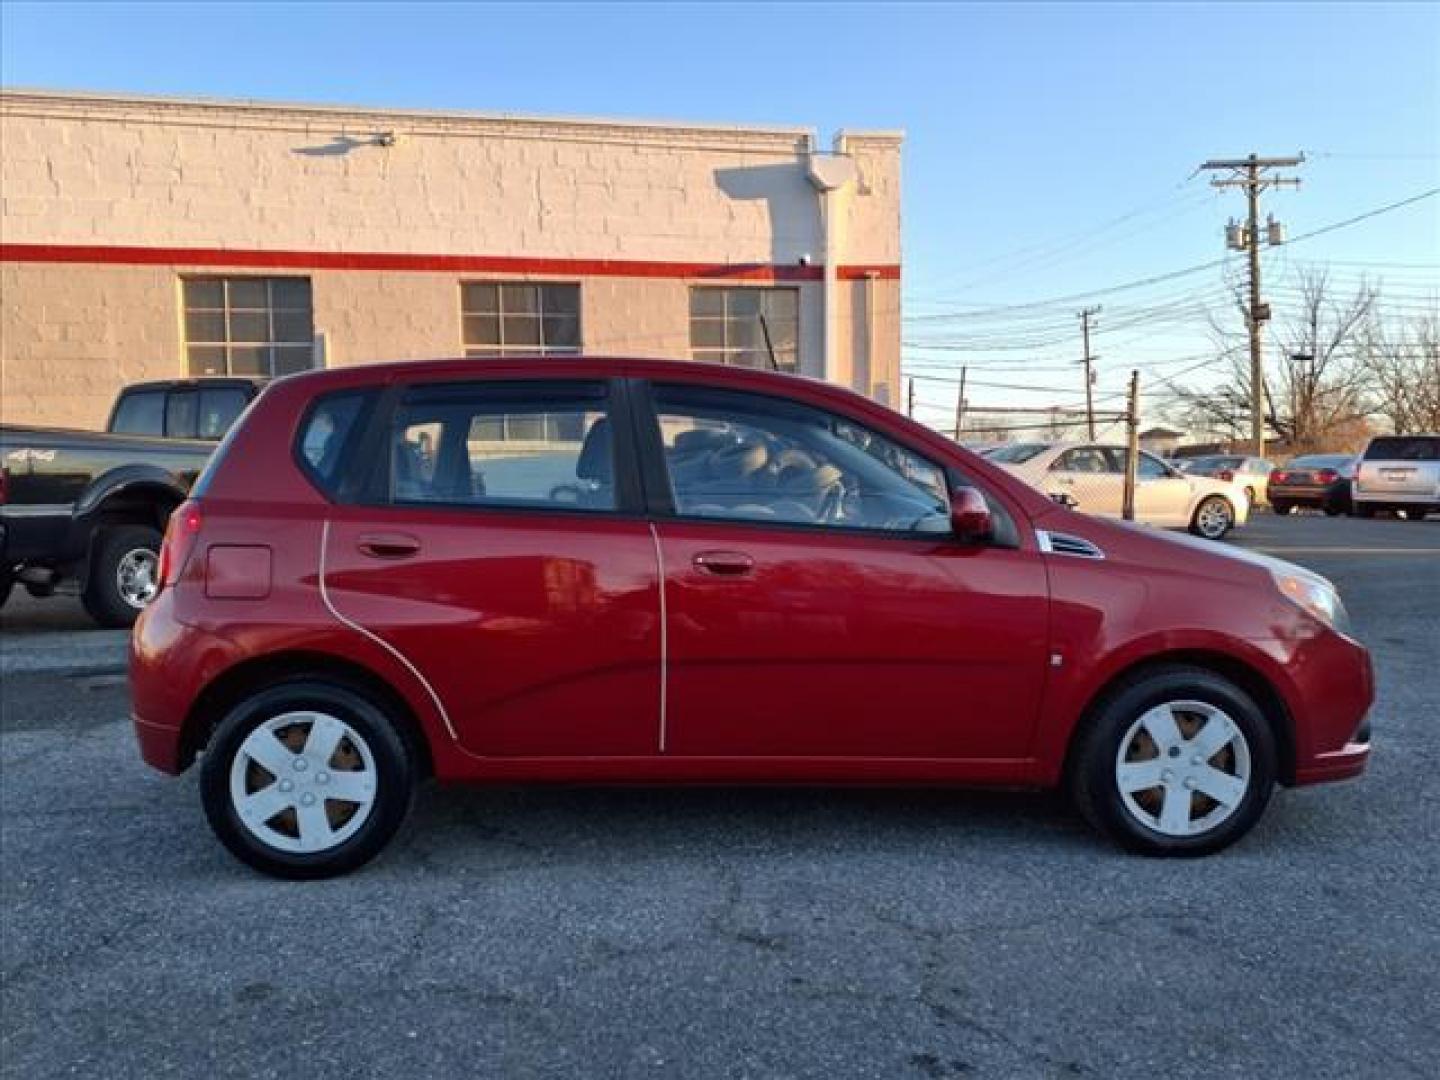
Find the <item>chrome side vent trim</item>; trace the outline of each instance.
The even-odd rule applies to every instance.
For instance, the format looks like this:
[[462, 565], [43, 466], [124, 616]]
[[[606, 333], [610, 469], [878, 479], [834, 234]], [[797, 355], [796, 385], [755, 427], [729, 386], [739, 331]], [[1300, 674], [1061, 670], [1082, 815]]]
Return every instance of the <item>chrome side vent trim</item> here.
[[1090, 559], [1105, 559], [1104, 553], [1099, 547], [1087, 540], [1072, 535], [1041, 530], [1036, 530], [1038, 546], [1044, 553]]

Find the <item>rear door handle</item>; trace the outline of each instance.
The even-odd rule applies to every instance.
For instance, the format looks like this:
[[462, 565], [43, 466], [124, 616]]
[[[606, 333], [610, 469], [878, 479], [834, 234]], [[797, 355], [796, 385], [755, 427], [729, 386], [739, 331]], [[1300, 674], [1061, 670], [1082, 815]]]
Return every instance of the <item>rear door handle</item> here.
[[417, 554], [421, 546], [419, 540], [413, 536], [401, 533], [365, 533], [358, 538], [357, 549], [362, 553], [374, 558], [391, 559], [403, 558]]
[[712, 575], [731, 577], [748, 575], [754, 569], [754, 559], [746, 553], [735, 551], [705, 551], [696, 554], [693, 559], [693, 564], [698, 570]]

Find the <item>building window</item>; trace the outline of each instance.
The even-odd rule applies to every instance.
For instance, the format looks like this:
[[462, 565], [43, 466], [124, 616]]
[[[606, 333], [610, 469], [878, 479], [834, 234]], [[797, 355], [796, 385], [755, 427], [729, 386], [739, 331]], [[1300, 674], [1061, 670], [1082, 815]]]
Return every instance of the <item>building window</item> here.
[[693, 287], [690, 291], [690, 337], [692, 359], [791, 372], [798, 372], [798, 310], [799, 290], [794, 288], [716, 287]]
[[314, 367], [314, 341], [311, 284], [308, 278], [198, 277], [184, 279], [185, 337], [189, 372], [193, 375], [247, 375], [278, 376]]
[[483, 283], [465, 283], [461, 286], [463, 343], [466, 356], [505, 354], [578, 354], [581, 349], [580, 324], [580, 286], [570, 284]]

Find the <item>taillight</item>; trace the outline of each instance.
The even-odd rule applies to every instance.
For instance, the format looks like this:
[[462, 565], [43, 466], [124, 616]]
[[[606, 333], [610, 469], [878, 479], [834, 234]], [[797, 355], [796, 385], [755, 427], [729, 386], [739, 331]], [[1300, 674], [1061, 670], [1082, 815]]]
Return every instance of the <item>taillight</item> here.
[[1233, 470], [1227, 469], [1222, 469], [1219, 473], [1219, 478], [1226, 482], [1231, 482], [1234, 478], [1234, 474]]
[[1289, 474], [1283, 471], [1274, 473], [1271, 478], [1271, 482], [1283, 484], [1289, 481]]
[[164, 588], [179, 578], [196, 543], [203, 522], [200, 504], [195, 501], [185, 501], [172, 513], [167, 526], [159, 554], [157, 573], [159, 587]]
[[1319, 471], [1317, 475], [1320, 481], [1327, 484], [1333, 482], [1339, 478], [1339, 473], [1335, 469], [1326, 468]]

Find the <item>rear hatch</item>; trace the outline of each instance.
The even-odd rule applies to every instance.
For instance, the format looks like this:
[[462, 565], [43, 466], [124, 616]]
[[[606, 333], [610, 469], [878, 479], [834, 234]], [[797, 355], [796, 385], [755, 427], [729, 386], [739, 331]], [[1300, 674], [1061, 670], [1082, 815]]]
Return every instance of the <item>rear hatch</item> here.
[[1366, 498], [1409, 497], [1440, 498], [1440, 435], [1415, 435], [1411, 436], [1380, 436], [1373, 439], [1366, 450], [1359, 467], [1357, 487]]

